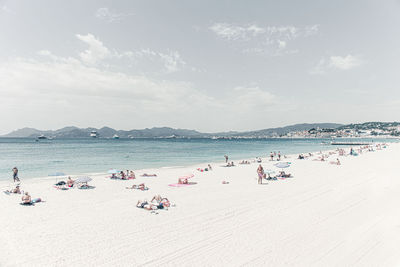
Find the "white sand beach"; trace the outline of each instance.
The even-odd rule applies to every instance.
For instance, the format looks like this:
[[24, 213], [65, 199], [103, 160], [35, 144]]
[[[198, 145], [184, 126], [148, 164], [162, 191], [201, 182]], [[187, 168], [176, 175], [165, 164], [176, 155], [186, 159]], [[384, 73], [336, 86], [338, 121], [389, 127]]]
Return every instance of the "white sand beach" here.
[[[180, 168], [170, 168], [136, 171], [137, 179], [125, 181], [108, 179], [105, 174], [92, 176], [94, 189], [86, 190], [72, 189], [64, 191], [54, 189], [55, 178], [22, 180], [21, 188], [29, 192], [33, 198], [40, 197], [45, 202], [30, 206], [19, 206], [21, 195], [0, 194], [0, 208], [2, 212], [0, 223], [0, 266], [399, 266], [400, 220], [399, 206], [400, 200], [400, 144], [392, 143], [385, 149], [362, 153], [358, 156], [340, 156], [341, 166], [329, 164], [337, 155], [330, 156], [326, 162], [313, 161], [318, 155], [300, 161], [294, 156], [286, 160], [292, 162], [291, 167], [284, 169], [295, 177], [282, 180], [264, 181], [263, 185], [257, 184], [257, 163], [232, 167], [219, 167], [224, 163], [211, 163], [213, 171], [199, 172], [195, 168], [207, 166], [203, 165]], [[137, 200], [150, 199], [156, 194], [167, 197], [175, 206], [165, 210], [159, 210], [157, 214], [136, 207]], [[178, 177], [190, 173], [195, 174], [191, 181], [198, 184], [183, 187], [169, 187], [169, 183], [177, 183]], [[129, 190], [124, 188], [143, 182], [151, 189], [147, 191]], [[271, 161], [263, 159], [263, 169], [276, 169]], [[11, 181], [1, 181], [1, 189], [10, 189]], [[139, 177], [143, 172], [156, 173], [158, 177]], [[224, 179], [230, 184], [221, 184]]]

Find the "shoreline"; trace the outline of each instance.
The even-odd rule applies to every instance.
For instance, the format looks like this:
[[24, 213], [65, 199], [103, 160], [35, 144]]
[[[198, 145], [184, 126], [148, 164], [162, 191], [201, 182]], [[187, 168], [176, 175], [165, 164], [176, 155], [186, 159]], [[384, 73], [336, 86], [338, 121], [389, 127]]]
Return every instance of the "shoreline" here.
[[[221, 167], [222, 162], [212, 163], [213, 171], [197, 172], [198, 164], [182, 168], [144, 169], [148, 171], [157, 171], [157, 177], [140, 177], [140, 171], [136, 171], [137, 180], [113, 180], [105, 178], [106, 174], [97, 174], [90, 183], [97, 188], [91, 190], [57, 190], [52, 187], [52, 177], [22, 181], [22, 186], [29, 190], [33, 198], [40, 197], [45, 201], [32, 207], [18, 206], [20, 195], [0, 195], [0, 206], [7, 220], [0, 220], [0, 250], [8, 256], [0, 258], [0, 265], [59, 266], [84, 265], [131, 265], [167, 266], [186, 265], [201, 266], [286, 265], [309, 266], [313, 265], [324, 266], [341, 265], [363, 266], [367, 263], [395, 263], [400, 261], [396, 250], [400, 235], [393, 234], [400, 222], [400, 216], [396, 212], [399, 195], [400, 182], [397, 178], [398, 167], [391, 167], [400, 155], [400, 143], [389, 143], [386, 149], [363, 153], [356, 157], [350, 156], [339, 157], [342, 165], [328, 164], [338, 156], [332, 154], [326, 162], [312, 161], [320, 155], [315, 151], [313, 157], [303, 160], [296, 159], [296, 154], [280, 162], [291, 161], [293, 166], [285, 170], [295, 177], [257, 184], [257, 163], [227, 168]], [[151, 199], [156, 193], [168, 198], [175, 206], [156, 214], [136, 207], [137, 200]], [[178, 176], [192, 172], [195, 176], [190, 180], [197, 184], [179, 188], [167, 185], [177, 182]], [[147, 191], [128, 190], [124, 187], [143, 182], [151, 189]], [[277, 161], [272, 162], [264, 158], [262, 164], [265, 169], [272, 168]], [[364, 254], [371, 245], [378, 254]], [[325, 150], [322, 154], [329, 154], [330, 150]], [[386, 242], [390, 234], [392, 242]], [[230, 184], [221, 184], [226, 179]]]
[[[154, 171], [166, 169], [191, 168], [195, 170], [198, 166], [202, 165], [206, 166], [208, 164], [214, 165], [219, 164], [223, 164], [225, 163], [222, 159], [221, 161], [193, 163], [189, 163], [186, 165], [177, 166], [173, 166], [151, 167], [133, 170], [135, 173], [139, 172]], [[332, 149], [328, 149], [317, 151], [303, 151], [298, 153], [292, 154], [288, 154], [285, 156], [290, 157], [295, 156], [302, 153], [313, 153], [313, 154], [321, 152], [325, 152], [334, 151], [341, 148], [346, 149], [352, 146], [352, 145], [339, 145], [341, 146], [326, 145], [326, 148], [330, 147]], [[66, 179], [69, 176], [73, 177], [82, 176], [94, 176], [107, 175], [106, 169], [103, 173], [98, 171], [94, 172], [83, 172], [66, 174], [65, 176], [60, 176], [59, 180], [62, 178]], [[31, 177], [21, 178], [21, 182], [23, 181], [38, 180], [45, 180], [58, 179], [54, 176], [37, 176]], [[236, 158], [231, 159], [228, 161], [238, 161], [245, 160], [252, 161], [256, 158], [260, 158], [264, 161], [269, 161], [269, 157], [255, 156], [253, 157], [236, 159]], [[8, 181], [8, 182], [13, 184], [11, 171], [8, 179], [0, 179], [0, 186]], [[374, 145], [382, 142], [371, 142], [370, 145]], [[399, 142], [391, 142], [388, 144], [394, 144]], [[355, 147], [358, 147], [360, 145], [353, 145]], [[267, 154], [270, 152], [266, 152], [263, 154]], [[126, 169], [123, 170], [126, 171]]]

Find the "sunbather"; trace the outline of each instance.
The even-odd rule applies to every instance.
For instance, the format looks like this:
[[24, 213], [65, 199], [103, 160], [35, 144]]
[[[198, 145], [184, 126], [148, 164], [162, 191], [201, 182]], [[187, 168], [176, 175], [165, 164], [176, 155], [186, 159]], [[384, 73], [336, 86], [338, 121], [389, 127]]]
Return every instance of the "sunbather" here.
[[14, 189], [10, 190], [7, 190], [4, 192], [8, 193], [17, 194], [21, 194], [20, 187], [18, 184]]
[[154, 174], [149, 174], [145, 173], [140, 176], [147, 177], [155, 177], [158, 175]]
[[30, 196], [28, 192], [24, 192], [26, 193], [22, 196], [21, 200], [22, 198], [22, 204], [24, 205], [28, 205], [32, 204], [31, 196]]
[[149, 188], [144, 185], [146, 184], [142, 183], [138, 185], [133, 185], [130, 187], [126, 187], [126, 189], [136, 189], [144, 191], [144, 190], [148, 190]]
[[336, 161], [331, 161], [330, 164], [339, 165], [341, 165], [341, 163], [339, 159], [338, 160], [338, 157]]
[[278, 177], [287, 178], [291, 177], [291, 174], [289, 174], [291, 173], [287, 174], [283, 171], [280, 171]]
[[147, 202], [146, 200], [142, 201], [139, 200], [136, 205], [136, 207], [141, 208], [148, 210], [156, 210], [157, 208], [157, 206], [153, 204]]
[[157, 204], [157, 208], [159, 209], [162, 209], [166, 207], [170, 207], [170, 203], [168, 199], [169, 198], [165, 198], [161, 197], [161, 195], [157, 194], [159, 195], [155, 195], [152, 199], [151, 202], [152, 204], [155, 200]]
[[188, 179], [186, 178], [179, 178], [178, 180], [178, 184], [188, 184]]

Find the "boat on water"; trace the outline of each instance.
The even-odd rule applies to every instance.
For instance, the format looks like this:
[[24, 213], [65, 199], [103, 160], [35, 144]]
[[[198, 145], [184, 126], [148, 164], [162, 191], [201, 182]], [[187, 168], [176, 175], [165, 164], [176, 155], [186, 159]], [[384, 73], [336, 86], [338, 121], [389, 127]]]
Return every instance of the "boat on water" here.
[[114, 134], [112, 138], [115, 139], [119, 139], [120, 137], [116, 134]]
[[370, 145], [370, 143], [364, 142], [336, 142], [332, 141], [331, 144], [332, 145]]
[[49, 139], [47, 137], [42, 134], [43, 135], [40, 135], [36, 138], [39, 139]]
[[95, 138], [99, 137], [98, 136], [98, 135], [97, 131], [91, 131], [90, 136], [90, 137]]

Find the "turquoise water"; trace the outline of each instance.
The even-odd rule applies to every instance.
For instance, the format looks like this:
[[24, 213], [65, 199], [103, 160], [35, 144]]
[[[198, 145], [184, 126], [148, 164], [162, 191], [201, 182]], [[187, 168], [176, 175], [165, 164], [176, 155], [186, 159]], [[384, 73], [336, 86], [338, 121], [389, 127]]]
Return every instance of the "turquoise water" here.
[[[22, 179], [46, 176], [57, 171], [69, 174], [104, 172], [111, 168], [129, 170], [175, 166], [185, 166], [193, 164], [220, 161], [224, 161], [225, 153], [233, 160], [261, 156], [265, 157], [272, 151], [280, 151], [284, 154], [290, 154], [331, 149], [334, 147], [320, 143], [330, 140], [318, 139], [261, 139], [229, 140], [221, 139], [217, 140], [205, 139], [121, 139], [117, 140], [111, 139], [65, 139], [43, 140], [36, 143], [34, 139], [26, 138], [0, 138], [0, 180], [11, 179], [11, 169], [16, 165], [19, 170], [19, 175]], [[368, 139], [363, 141], [372, 141]]]

